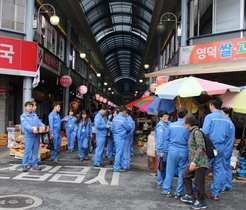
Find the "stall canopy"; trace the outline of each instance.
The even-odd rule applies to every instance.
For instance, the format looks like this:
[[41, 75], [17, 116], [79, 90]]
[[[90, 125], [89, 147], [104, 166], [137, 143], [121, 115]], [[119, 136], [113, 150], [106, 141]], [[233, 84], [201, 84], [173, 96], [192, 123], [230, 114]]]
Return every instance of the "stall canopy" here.
[[241, 61], [242, 60], [238, 61], [223, 62], [211, 63], [198, 64], [190, 65], [185, 65], [163, 69], [162, 70], [146, 74], [145, 73], [145, 77], [149, 77], [166, 76], [191, 75], [198, 74], [217, 73], [237, 72], [238, 71], [246, 71], [246, 62], [245, 60]]

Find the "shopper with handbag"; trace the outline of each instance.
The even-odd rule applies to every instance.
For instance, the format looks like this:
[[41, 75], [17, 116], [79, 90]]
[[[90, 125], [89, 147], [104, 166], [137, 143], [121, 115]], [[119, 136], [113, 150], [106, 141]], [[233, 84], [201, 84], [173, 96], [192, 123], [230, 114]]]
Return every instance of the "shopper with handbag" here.
[[[205, 152], [205, 141], [202, 132], [198, 130], [197, 123], [198, 125], [196, 118], [191, 114], [187, 114], [184, 118], [184, 125], [186, 129], [189, 129], [190, 133], [188, 141], [189, 161], [188, 165], [185, 169], [183, 173], [183, 177], [186, 191], [186, 194], [179, 199], [182, 201], [191, 204], [192, 209], [206, 209], [205, 196], [205, 171], [209, 166], [209, 161], [207, 156]], [[193, 196], [192, 180], [194, 177], [194, 182], [197, 192], [198, 196], [196, 202]]]

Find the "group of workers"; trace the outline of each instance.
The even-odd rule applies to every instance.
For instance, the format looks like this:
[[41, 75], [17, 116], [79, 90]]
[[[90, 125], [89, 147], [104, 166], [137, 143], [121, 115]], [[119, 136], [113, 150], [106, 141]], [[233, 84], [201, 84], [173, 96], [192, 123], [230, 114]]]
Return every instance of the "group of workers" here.
[[[164, 110], [159, 111], [158, 115], [159, 121], [155, 129], [156, 151], [158, 156], [158, 160], [166, 161], [166, 169], [161, 171], [158, 168], [157, 175], [157, 188], [162, 189], [162, 193], [168, 197], [172, 197], [172, 184], [175, 174], [178, 175], [178, 183], [175, 191], [173, 194], [175, 198], [179, 198], [183, 202], [191, 204], [191, 209], [205, 209], [206, 207], [205, 197], [218, 201], [220, 194], [232, 190], [232, 171], [230, 165], [230, 160], [232, 153], [235, 135], [235, 127], [230, 118], [230, 110], [226, 108], [221, 108], [223, 102], [218, 96], [211, 99], [209, 106], [211, 113], [206, 116], [201, 131], [199, 130], [197, 120], [192, 114], [188, 114], [187, 109], [183, 108], [178, 109], [177, 112], [178, 120], [175, 122], [169, 122], [168, 117], [169, 117], [168, 113]], [[203, 134], [208, 135], [218, 152], [217, 156], [211, 159], [208, 158], [205, 152], [205, 142]], [[211, 193], [205, 195], [205, 173], [210, 166], [212, 167], [213, 175], [213, 180], [211, 186]], [[185, 187], [185, 194], [184, 191], [184, 185]], [[194, 183], [192, 180], [194, 177]]]
[[[105, 146], [106, 146], [106, 152], [108, 160], [108, 164], [114, 164], [114, 171], [126, 171], [130, 169], [130, 162], [131, 152], [133, 145], [133, 135], [135, 128], [135, 123], [130, 114], [130, 110], [123, 106], [114, 110], [108, 116], [108, 109], [107, 105], [102, 104], [101, 108], [94, 117], [94, 122], [96, 133], [96, 146], [94, 160], [94, 167], [102, 167], [106, 165], [102, 162]], [[59, 113], [62, 105], [58, 102], [53, 102], [53, 109], [48, 117], [49, 123], [49, 128], [44, 132], [49, 132], [54, 148], [51, 154], [51, 160], [56, 163], [59, 161], [57, 156], [61, 143], [61, 123], [66, 122], [66, 135], [68, 142], [68, 152], [74, 152], [74, 143], [77, 139], [79, 161], [89, 160], [88, 153], [88, 143], [92, 135], [92, 122], [85, 110], [81, 111], [78, 116], [78, 118], [75, 117], [72, 109], [68, 110], [68, 115], [61, 119]], [[45, 126], [38, 117], [36, 113], [36, 102], [32, 101], [25, 102], [25, 112], [20, 116], [24, 138], [25, 148], [22, 163], [22, 171], [26, 173], [31, 166], [33, 170], [41, 170], [38, 166], [38, 152], [40, 140], [40, 134], [36, 127], [39, 126]], [[115, 155], [115, 159], [113, 163], [113, 153]]]
[[[94, 161], [94, 167], [102, 167], [106, 165], [102, 162], [103, 152], [107, 137], [108, 136], [107, 152], [109, 163], [112, 162], [112, 158], [113, 150], [115, 145], [115, 158], [114, 163], [113, 170], [116, 171], [122, 172], [130, 170], [131, 146], [133, 142], [133, 135], [135, 128], [135, 123], [132, 118], [128, 109], [124, 106], [120, 106], [119, 110], [114, 110], [112, 114], [108, 116], [108, 120], [105, 120], [105, 116], [107, 112], [107, 106], [102, 104], [101, 108], [95, 117], [94, 121], [96, 132], [96, 147]], [[113, 146], [112, 142], [115, 142]]]

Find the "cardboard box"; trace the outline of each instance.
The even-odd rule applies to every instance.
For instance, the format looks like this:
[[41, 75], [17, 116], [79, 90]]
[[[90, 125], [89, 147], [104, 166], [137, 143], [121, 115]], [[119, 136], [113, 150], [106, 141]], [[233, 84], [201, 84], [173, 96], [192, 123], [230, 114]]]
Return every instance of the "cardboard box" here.
[[6, 139], [0, 139], [0, 146], [7, 146], [8, 142], [8, 140]]
[[0, 139], [4, 139], [7, 138], [7, 134], [0, 134]]

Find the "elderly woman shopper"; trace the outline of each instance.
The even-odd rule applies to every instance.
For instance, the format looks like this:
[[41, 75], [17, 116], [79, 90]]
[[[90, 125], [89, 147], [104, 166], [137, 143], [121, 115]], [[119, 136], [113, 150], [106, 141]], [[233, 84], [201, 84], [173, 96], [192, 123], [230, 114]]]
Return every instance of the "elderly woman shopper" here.
[[[185, 169], [183, 173], [183, 177], [186, 190], [186, 195], [181, 197], [180, 200], [186, 203], [190, 203], [192, 209], [206, 209], [205, 196], [205, 171], [209, 166], [209, 161], [207, 156], [205, 152], [205, 143], [203, 135], [196, 125], [197, 125], [197, 121], [195, 117], [191, 114], [187, 114], [184, 118], [184, 125], [186, 129], [190, 130], [190, 135], [188, 140], [189, 160], [189, 164]], [[196, 202], [193, 196], [192, 183], [192, 178], [195, 178], [194, 181], [198, 194]]]

